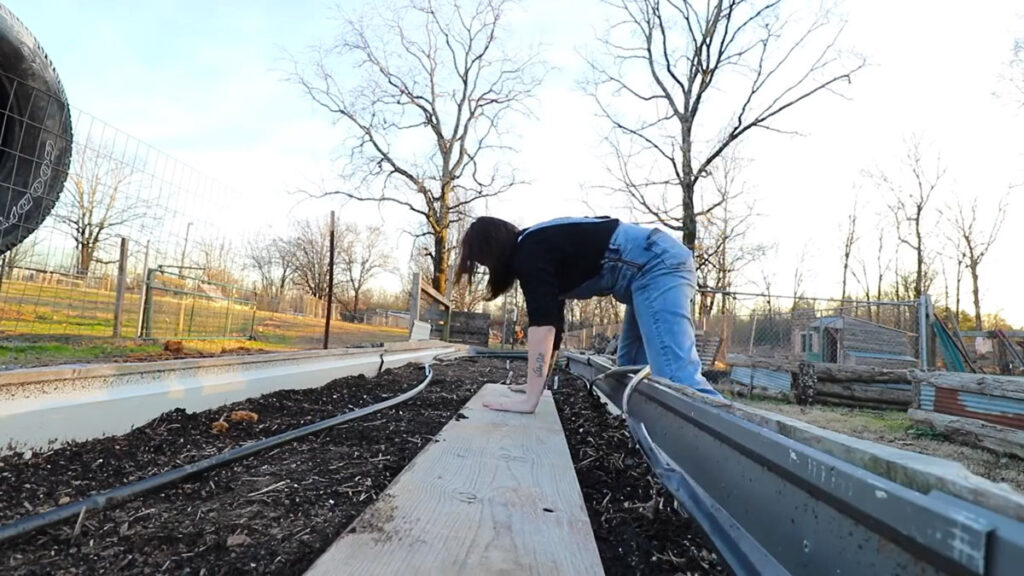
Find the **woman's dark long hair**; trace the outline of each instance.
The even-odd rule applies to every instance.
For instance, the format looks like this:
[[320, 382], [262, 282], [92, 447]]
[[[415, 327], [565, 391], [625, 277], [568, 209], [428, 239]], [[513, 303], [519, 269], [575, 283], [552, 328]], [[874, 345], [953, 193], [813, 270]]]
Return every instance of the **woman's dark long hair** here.
[[504, 293], [511, 287], [515, 279], [513, 268], [513, 258], [519, 232], [516, 226], [506, 221], [497, 218], [484, 216], [477, 219], [470, 225], [461, 242], [461, 251], [456, 273], [456, 283], [461, 282], [465, 276], [471, 277], [475, 274], [477, 265], [484, 265], [488, 270], [488, 300], [492, 300]]

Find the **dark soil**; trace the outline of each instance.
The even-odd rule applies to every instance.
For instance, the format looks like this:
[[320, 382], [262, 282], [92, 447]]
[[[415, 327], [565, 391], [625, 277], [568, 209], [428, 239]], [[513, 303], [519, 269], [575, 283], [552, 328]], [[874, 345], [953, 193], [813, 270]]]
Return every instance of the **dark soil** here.
[[[495, 359], [463, 359], [455, 365], [436, 365], [434, 381], [424, 392], [407, 403], [287, 445], [105, 511], [86, 513], [79, 535], [74, 536], [74, 520], [0, 544], [0, 574], [302, 574], [384, 489], [484, 383], [505, 381], [510, 366], [522, 382], [525, 364]], [[349, 377], [315, 389], [283, 391], [202, 413], [169, 412], [126, 435], [73, 444], [25, 459], [20, 453], [0, 458], [0, 524], [102, 491], [396, 395], [421, 382], [423, 368], [410, 366], [388, 371], [376, 378]], [[556, 399], [606, 574], [725, 574], [691, 521], [675, 510], [621, 423], [565, 375]], [[238, 409], [258, 414], [258, 422], [232, 421], [230, 414]], [[229, 427], [219, 435], [211, 430], [219, 420]]]
[[[507, 373], [505, 361], [472, 359], [459, 362], [458, 366], [437, 365], [433, 382], [424, 392], [406, 403], [292, 443], [109, 510], [86, 513], [79, 535], [73, 538], [74, 520], [0, 544], [0, 574], [301, 574], [374, 499], [485, 382], [502, 380]], [[220, 453], [231, 448], [383, 400], [414, 387], [423, 379], [423, 368], [410, 366], [388, 371], [373, 379], [351, 376], [315, 389], [281, 391], [218, 409], [197, 413], [170, 411], [126, 435], [77, 443], [26, 459], [17, 453], [0, 459], [0, 519], [3, 523]], [[258, 414], [258, 422], [224, 420], [229, 429], [217, 435], [210, 426], [237, 409]]]
[[694, 522], [675, 508], [673, 499], [655, 478], [644, 457], [626, 429], [621, 417], [611, 415], [597, 398], [589, 395], [583, 386], [570, 377], [562, 376], [564, 386], [554, 395], [605, 571], [607, 575], [630, 574], [727, 574], [713, 550], [707, 545]]

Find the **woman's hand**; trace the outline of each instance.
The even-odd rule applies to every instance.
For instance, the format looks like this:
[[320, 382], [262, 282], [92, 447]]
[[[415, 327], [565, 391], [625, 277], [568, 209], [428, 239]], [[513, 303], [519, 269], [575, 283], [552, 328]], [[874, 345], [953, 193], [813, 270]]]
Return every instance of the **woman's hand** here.
[[552, 326], [542, 326], [540, 327], [530, 327], [528, 333], [528, 371], [525, 385], [514, 385], [508, 387], [515, 392], [525, 392], [525, 397], [507, 400], [498, 400], [483, 403], [485, 407], [493, 410], [523, 413], [534, 413], [542, 396], [552, 354], [552, 350], [556, 329]]

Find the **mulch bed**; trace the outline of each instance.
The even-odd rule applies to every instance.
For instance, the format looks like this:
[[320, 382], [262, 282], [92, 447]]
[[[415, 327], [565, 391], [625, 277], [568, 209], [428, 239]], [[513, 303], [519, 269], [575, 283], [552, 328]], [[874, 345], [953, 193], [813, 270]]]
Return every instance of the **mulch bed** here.
[[[504, 360], [473, 360], [450, 366], [436, 365], [433, 383], [417, 397], [401, 405], [300, 440], [105, 511], [86, 513], [79, 535], [73, 539], [74, 520], [0, 544], [0, 574], [301, 574], [338, 536], [467, 402], [483, 382], [502, 380], [507, 373]], [[388, 371], [376, 378], [346, 377], [315, 389], [280, 391], [218, 409], [197, 413], [170, 411], [126, 435], [81, 442], [25, 459], [20, 453], [0, 457], [0, 524], [31, 514], [220, 453], [228, 449], [380, 401], [410, 389], [424, 379], [422, 367], [408, 366]], [[225, 420], [230, 428], [217, 435], [210, 426], [235, 409], [258, 414], [257, 422]]]
[[[504, 381], [510, 367], [522, 381], [526, 364], [498, 359], [464, 359], [453, 365], [437, 364], [432, 385], [407, 403], [284, 446], [105, 511], [87, 513], [79, 534], [73, 538], [74, 520], [0, 544], [0, 574], [302, 574], [384, 489], [485, 382]], [[315, 389], [281, 391], [214, 410], [197, 413], [174, 410], [125, 435], [77, 443], [26, 458], [18, 453], [0, 458], [0, 524], [139, 479], [399, 394], [422, 381], [422, 367], [409, 366], [387, 371], [376, 378], [348, 377]], [[555, 396], [606, 574], [726, 574], [691, 522], [675, 509], [619, 420], [565, 375]], [[258, 414], [256, 423], [222, 418], [238, 409]], [[223, 419], [229, 428], [219, 435], [210, 426]]]
[[612, 575], [625, 574], [728, 574], [711, 548], [707, 545], [694, 522], [675, 509], [674, 500], [655, 478], [642, 453], [633, 441], [620, 417], [611, 415], [597, 398], [589, 395], [577, 380], [563, 375], [561, 388], [554, 395], [606, 574]]

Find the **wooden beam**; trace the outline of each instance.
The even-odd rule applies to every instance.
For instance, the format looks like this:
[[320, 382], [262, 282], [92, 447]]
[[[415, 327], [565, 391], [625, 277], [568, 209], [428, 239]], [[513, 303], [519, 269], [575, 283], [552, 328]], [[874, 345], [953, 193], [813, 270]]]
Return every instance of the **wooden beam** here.
[[448, 299], [436, 290], [428, 283], [421, 280], [420, 285], [420, 289], [441, 304], [447, 308], [450, 308], [450, 303]]
[[1024, 399], [1024, 377], [1003, 376], [991, 375], [942, 372], [920, 372], [914, 371], [913, 377], [916, 384], [929, 384], [936, 387], [947, 388], [988, 395], [1020, 399]]
[[818, 381], [815, 387], [816, 397], [829, 397], [857, 401], [865, 401], [909, 407], [913, 398], [912, 392], [909, 386], [904, 390], [886, 388], [868, 383], [850, 382], [828, 382]]
[[536, 414], [528, 415], [490, 411], [482, 407], [483, 400], [516, 397], [505, 386], [487, 385], [461, 410], [465, 418], [451, 421], [441, 433], [399, 476], [385, 492], [315, 563], [306, 575], [439, 574], [544, 574], [599, 575], [604, 573], [570, 455], [550, 392], [545, 392]]
[[[813, 363], [816, 377], [819, 381], [829, 381], [836, 382], [849, 381], [853, 382], [902, 383], [911, 383], [910, 371], [901, 369], [887, 369], [868, 366], [845, 365], [826, 363]], [[800, 362], [795, 360], [761, 358], [735, 354], [729, 354], [727, 363], [731, 366], [762, 368], [771, 370], [797, 372]]]
[[909, 409], [908, 414], [912, 421], [926, 425], [945, 434], [950, 438], [960, 443], [981, 447], [1003, 454], [1013, 455], [1024, 459], [1024, 431], [1017, 430], [975, 419], [955, 416], [916, 409]]

